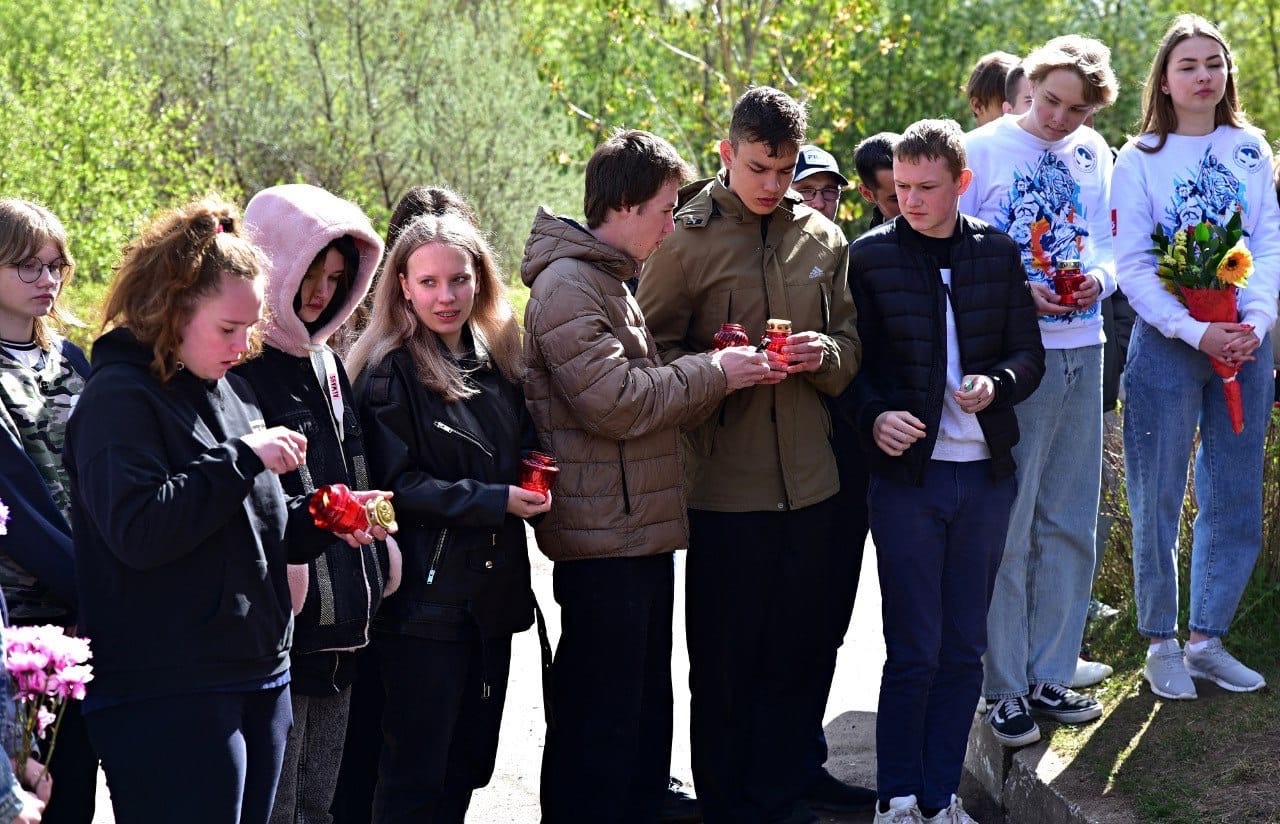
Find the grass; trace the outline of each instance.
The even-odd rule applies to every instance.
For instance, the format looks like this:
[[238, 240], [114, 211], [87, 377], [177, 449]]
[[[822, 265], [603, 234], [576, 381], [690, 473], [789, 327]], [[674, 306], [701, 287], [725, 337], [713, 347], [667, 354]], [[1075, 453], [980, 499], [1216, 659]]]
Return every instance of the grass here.
[[[1098, 586], [1099, 595], [1123, 611], [1106, 624], [1091, 626], [1086, 636], [1093, 657], [1116, 668], [1112, 678], [1088, 692], [1104, 703], [1105, 713], [1098, 722], [1077, 727], [1043, 725], [1055, 753], [1069, 763], [1063, 779], [1073, 782], [1076, 797], [1088, 808], [1090, 800], [1104, 800], [1109, 811], [1124, 810], [1116, 820], [1170, 824], [1227, 824], [1280, 821], [1280, 691], [1280, 575], [1276, 574], [1280, 546], [1276, 539], [1280, 505], [1280, 417], [1273, 415], [1264, 488], [1264, 530], [1268, 540], [1226, 642], [1235, 655], [1264, 674], [1270, 686], [1256, 693], [1235, 694], [1198, 680], [1198, 701], [1166, 701], [1154, 697], [1141, 677], [1146, 643], [1135, 631], [1128, 515], [1123, 503], [1122, 468], [1117, 443], [1110, 441], [1107, 459], [1121, 470], [1121, 482], [1110, 503], [1116, 519]], [[1193, 506], [1187, 502], [1180, 550], [1184, 587], [1180, 625], [1186, 627], [1186, 566]]]

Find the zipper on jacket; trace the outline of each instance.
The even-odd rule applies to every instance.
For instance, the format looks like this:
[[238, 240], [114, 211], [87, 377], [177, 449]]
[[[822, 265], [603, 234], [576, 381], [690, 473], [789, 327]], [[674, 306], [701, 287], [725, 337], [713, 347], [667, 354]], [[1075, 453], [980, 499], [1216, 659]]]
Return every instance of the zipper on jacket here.
[[491, 459], [495, 458], [492, 451], [483, 443], [479, 439], [467, 432], [450, 426], [442, 421], [438, 420], [433, 421], [435, 427], [447, 433], [461, 438], [471, 443], [484, 452]]
[[441, 559], [448, 532], [448, 528], [441, 531], [437, 541], [428, 572], [426, 582], [428, 585], [432, 584], [437, 570], [438, 565]]
[[622, 492], [624, 500], [624, 510], [626, 514], [631, 515], [631, 509], [624, 454], [624, 446], [622, 441], [618, 441], [618, 451], [621, 476]]

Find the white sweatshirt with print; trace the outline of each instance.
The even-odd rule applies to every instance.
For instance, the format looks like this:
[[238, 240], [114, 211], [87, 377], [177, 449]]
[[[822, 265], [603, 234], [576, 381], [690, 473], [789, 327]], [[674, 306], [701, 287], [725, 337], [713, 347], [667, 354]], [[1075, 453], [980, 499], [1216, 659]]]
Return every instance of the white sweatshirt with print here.
[[[1018, 124], [1019, 116], [1007, 115], [965, 134], [965, 146], [974, 179], [960, 200], [960, 211], [987, 221], [1011, 235], [1019, 245], [1028, 281], [1052, 287], [1053, 267], [1059, 259], [1079, 258], [1084, 273], [1095, 278], [1101, 286], [1100, 300], [1115, 292], [1116, 278], [1108, 210], [1112, 157], [1105, 140], [1094, 130], [1083, 125], [1062, 140], [1050, 142], [1033, 135]], [[1098, 344], [1104, 341], [1101, 307], [1096, 303], [1087, 310], [1039, 318], [1043, 345], [1049, 349], [1069, 349]]]
[[1221, 126], [1206, 136], [1169, 135], [1163, 149], [1153, 154], [1140, 151], [1134, 144], [1156, 145], [1156, 136], [1147, 134], [1130, 141], [1119, 153], [1113, 178], [1111, 201], [1115, 252], [1121, 286], [1138, 316], [1167, 336], [1197, 347], [1209, 324], [1192, 319], [1186, 307], [1166, 289], [1157, 274], [1151, 234], [1159, 222], [1167, 235], [1205, 220], [1218, 225], [1225, 224], [1238, 209], [1242, 214], [1245, 242], [1254, 257], [1254, 273], [1237, 297], [1241, 323], [1251, 324], [1260, 339], [1275, 325], [1280, 284], [1280, 212], [1272, 177], [1271, 153], [1264, 134], [1258, 129]]

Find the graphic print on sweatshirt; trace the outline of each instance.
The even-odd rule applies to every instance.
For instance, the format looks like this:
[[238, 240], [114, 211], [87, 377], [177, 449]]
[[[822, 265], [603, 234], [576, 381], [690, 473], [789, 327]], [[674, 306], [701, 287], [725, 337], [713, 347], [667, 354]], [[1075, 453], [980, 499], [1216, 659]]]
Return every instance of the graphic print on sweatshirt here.
[[[1023, 168], [1014, 170], [1012, 184], [999, 207], [998, 225], [1019, 244], [1023, 267], [1029, 280], [1051, 286], [1053, 271], [1058, 261], [1066, 259], [1081, 260], [1085, 237], [1089, 237], [1088, 218], [1080, 199], [1080, 188], [1066, 162], [1051, 151], [1045, 150], [1037, 160]], [[1092, 173], [1097, 167], [1098, 159], [1090, 147], [1077, 145], [1070, 158], [1082, 174]], [[1097, 311], [1095, 307], [1069, 315], [1046, 315], [1039, 318], [1042, 323], [1053, 324], [1081, 318]]]
[[[1191, 168], [1186, 177], [1174, 176], [1173, 195], [1165, 210], [1164, 229], [1171, 236], [1179, 229], [1187, 229], [1206, 221], [1216, 225], [1224, 225], [1236, 211], [1247, 212], [1246, 183], [1215, 154], [1213, 146], [1208, 146], [1196, 167]], [[1232, 162], [1248, 174], [1254, 172], [1263, 161], [1261, 149], [1255, 141], [1246, 140], [1235, 145]]]

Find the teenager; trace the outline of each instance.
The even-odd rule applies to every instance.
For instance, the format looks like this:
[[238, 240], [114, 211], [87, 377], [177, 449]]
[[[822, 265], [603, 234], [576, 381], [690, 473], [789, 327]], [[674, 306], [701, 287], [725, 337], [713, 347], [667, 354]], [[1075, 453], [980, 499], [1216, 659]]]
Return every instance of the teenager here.
[[[251, 388], [229, 370], [257, 350], [265, 284], [260, 253], [242, 237], [239, 217], [232, 205], [210, 198], [159, 214], [126, 249], [103, 313], [113, 328], [94, 342], [92, 373], [68, 429], [65, 458], [71, 484], [82, 627], [94, 643], [94, 678], [85, 701], [86, 722], [107, 776], [117, 823], [164, 821], [265, 824], [272, 806], [291, 718], [289, 691], [289, 648], [293, 629], [286, 563], [304, 563], [330, 545], [333, 536], [313, 525], [306, 497], [285, 498], [278, 477], [305, 464], [307, 440], [301, 433], [279, 426], [266, 428]], [[347, 538], [352, 546], [372, 540], [363, 528]]]
[[[1280, 217], [1271, 178], [1271, 153], [1264, 135], [1248, 124], [1238, 101], [1232, 52], [1219, 30], [1199, 15], [1182, 15], [1166, 31], [1148, 74], [1139, 134], [1119, 152], [1112, 189], [1116, 257], [1124, 291], [1138, 316], [1125, 369], [1124, 450], [1129, 507], [1133, 525], [1133, 555], [1138, 631], [1150, 641], [1144, 675], [1156, 695], [1172, 699], [1196, 698], [1195, 678], [1208, 679], [1231, 691], [1254, 691], [1266, 685], [1261, 675], [1233, 657], [1222, 645], [1261, 547], [1263, 447], [1272, 398], [1272, 351], [1268, 338], [1275, 320], [1280, 279]], [[1150, 236], [1158, 225], [1168, 235], [1204, 220], [1220, 225], [1239, 213], [1254, 262], [1254, 273], [1237, 295], [1238, 323], [1196, 321], [1157, 275]], [[1194, 526], [1190, 567], [1188, 643], [1184, 653], [1178, 642], [1178, 535], [1189, 455], [1198, 429], [1195, 488], [1200, 507]], [[1233, 433], [1219, 379], [1210, 367], [1210, 357], [1236, 367], [1244, 410], [1244, 430]]]
[[971, 181], [959, 125], [951, 120], [923, 120], [909, 127], [895, 146], [894, 174], [902, 215], [857, 239], [850, 248], [849, 278], [858, 310], [858, 333], [866, 348], [863, 366], [845, 400], [870, 454], [869, 521], [877, 552], [887, 652], [877, 714], [877, 823], [972, 823], [957, 795], [974, 707], [980, 693], [988, 607], [1016, 489], [1014, 448], [1020, 427], [1013, 409], [1035, 390], [1044, 372], [1044, 353], [1015, 243], [992, 226], [959, 213], [958, 200]]
[[[74, 321], [62, 297], [75, 269], [63, 223], [45, 207], [23, 199], [0, 199], [0, 362], [0, 497], [14, 513], [0, 555], [0, 582], [13, 626], [53, 624], [75, 632], [78, 602], [71, 535], [69, 483], [61, 456], [68, 422], [89, 373], [89, 365], [81, 349], [61, 335], [68, 323]], [[45, 822], [89, 824], [94, 816], [99, 762], [85, 730], [79, 701], [70, 701], [66, 706], [49, 770], [56, 787], [43, 814]]]
[[523, 373], [519, 331], [491, 250], [477, 228], [458, 213], [419, 216], [399, 232], [375, 292], [372, 321], [349, 354], [373, 480], [394, 491], [403, 530], [399, 538], [405, 570], [400, 590], [385, 601], [374, 628], [385, 698], [382, 721], [384, 740], [374, 801], [374, 822], [463, 822], [474, 789], [484, 786], [492, 775], [508, 678], [512, 636], [533, 623], [533, 604], [524, 520], [550, 510], [552, 496], [517, 486], [522, 450], [539, 446], [519, 388]]
[[[1007, 746], [1022, 746], [1041, 738], [1036, 716], [1074, 724], [1096, 719], [1103, 710], [1098, 700], [1072, 690], [1096, 561], [1095, 540], [1102, 457], [1102, 364], [1104, 332], [1100, 301], [1116, 289], [1107, 211], [1112, 156], [1103, 138], [1085, 124], [1086, 117], [1113, 102], [1118, 90], [1108, 48], [1097, 40], [1071, 35], [1051, 39], [1022, 61], [1033, 90], [1031, 107], [1023, 116], [1007, 116], [967, 134], [965, 143], [974, 179], [959, 202], [961, 211], [980, 218], [1007, 232], [1018, 244], [1027, 284], [1036, 306], [1046, 357], [1046, 373], [1037, 390], [1015, 409], [1021, 437], [1013, 452], [1018, 468], [1018, 489], [989, 615], [984, 694], [990, 709], [987, 719], [997, 740]], [[1064, 299], [1053, 288], [1054, 274], [1073, 258], [1085, 277]]]

